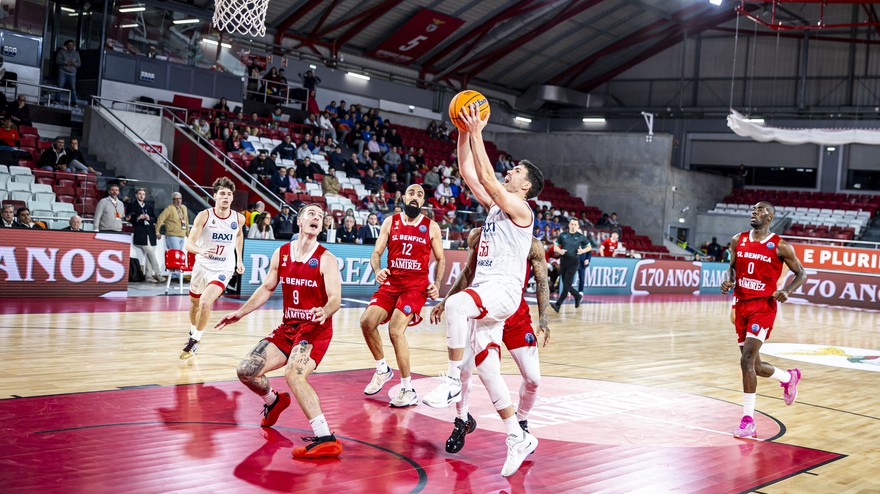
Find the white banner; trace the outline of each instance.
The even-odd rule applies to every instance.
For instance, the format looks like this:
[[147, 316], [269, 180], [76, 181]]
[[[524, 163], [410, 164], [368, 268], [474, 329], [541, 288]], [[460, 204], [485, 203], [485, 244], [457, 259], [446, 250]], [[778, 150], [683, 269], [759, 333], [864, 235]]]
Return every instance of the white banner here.
[[873, 145], [880, 144], [880, 129], [859, 129], [855, 128], [843, 129], [801, 128], [803, 129], [787, 128], [765, 127], [749, 121], [741, 114], [731, 109], [731, 113], [727, 118], [728, 127], [739, 136], [748, 137], [759, 142], [767, 142], [776, 141], [784, 144], [795, 145], [809, 143], [823, 145], [839, 145], [855, 143]]

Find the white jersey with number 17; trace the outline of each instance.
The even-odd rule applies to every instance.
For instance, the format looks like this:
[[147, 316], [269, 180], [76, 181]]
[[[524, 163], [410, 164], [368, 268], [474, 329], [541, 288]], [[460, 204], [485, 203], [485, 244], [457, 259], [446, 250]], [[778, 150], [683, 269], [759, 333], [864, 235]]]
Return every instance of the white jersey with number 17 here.
[[512, 290], [521, 290], [524, 285], [527, 271], [527, 260], [531, 245], [533, 219], [526, 225], [518, 225], [505, 213], [497, 205], [493, 205], [489, 211], [483, 226], [477, 253], [477, 263], [473, 282], [474, 286], [492, 281], [502, 282]]
[[218, 216], [212, 207], [208, 212], [207, 220], [203, 227], [201, 236], [195, 244], [206, 249], [206, 255], [196, 255], [196, 264], [208, 270], [230, 272], [236, 268], [235, 248], [235, 241], [241, 227], [238, 223], [238, 214], [230, 209], [228, 217], [223, 218]]

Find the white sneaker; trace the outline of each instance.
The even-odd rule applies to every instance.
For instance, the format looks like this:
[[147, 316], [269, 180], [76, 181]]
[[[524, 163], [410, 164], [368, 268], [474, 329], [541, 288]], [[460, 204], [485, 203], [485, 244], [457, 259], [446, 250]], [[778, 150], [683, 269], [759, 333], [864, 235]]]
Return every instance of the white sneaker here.
[[425, 397], [422, 401], [425, 405], [435, 408], [445, 408], [454, 403], [461, 401], [461, 383], [460, 379], [455, 378], [444, 375], [440, 376], [441, 383]]
[[364, 395], [373, 395], [379, 392], [385, 384], [393, 378], [393, 370], [389, 368], [389, 371], [386, 373], [379, 373], [377, 370], [374, 374], [370, 382], [364, 390]]
[[416, 391], [413, 389], [405, 389], [401, 387], [400, 391], [396, 397], [390, 401], [389, 405], [396, 408], [400, 408], [412, 406], [418, 404], [418, 397]]
[[538, 439], [525, 431], [523, 439], [519, 440], [513, 435], [508, 435], [507, 440], [507, 456], [501, 472], [501, 476], [508, 477], [514, 474], [519, 468], [527, 456], [533, 452], [538, 447]]

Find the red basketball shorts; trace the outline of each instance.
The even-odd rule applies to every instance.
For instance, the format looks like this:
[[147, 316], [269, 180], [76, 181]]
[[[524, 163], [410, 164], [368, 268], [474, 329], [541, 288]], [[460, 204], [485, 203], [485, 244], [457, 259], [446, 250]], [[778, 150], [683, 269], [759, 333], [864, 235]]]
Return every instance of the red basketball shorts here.
[[516, 312], [505, 321], [503, 331], [502, 340], [507, 349], [510, 351], [517, 348], [528, 347], [537, 345], [537, 339], [533, 329], [531, 316], [528, 305], [523, 298], [520, 306]]
[[777, 300], [770, 297], [745, 300], [737, 300], [735, 307], [735, 325], [738, 342], [741, 346], [744, 343], [747, 336], [757, 338], [762, 342], [769, 338], [772, 331], [777, 312]]
[[388, 315], [380, 324], [386, 324], [390, 319], [394, 309], [400, 310], [405, 316], [414, 315], [408, 326], [414, 326], [420, 323], [422, 319], [420, 313], [427, 299], [427, 287], [398, 286], [387, 284], [382, 284], [374, 294], [368, 306], [377, 306], [385, 310]]
[[320, 364], [329, 347], [333, 332], [331, 322], [320, 325], [306, 321], [300, 323], [290, 324], [282, 324], [272, 331], [264, 340], [268, 341], [289, 357], [294, 346], [301, 343], [313, 345], [309, 357], [316, 361], [316, 367]]

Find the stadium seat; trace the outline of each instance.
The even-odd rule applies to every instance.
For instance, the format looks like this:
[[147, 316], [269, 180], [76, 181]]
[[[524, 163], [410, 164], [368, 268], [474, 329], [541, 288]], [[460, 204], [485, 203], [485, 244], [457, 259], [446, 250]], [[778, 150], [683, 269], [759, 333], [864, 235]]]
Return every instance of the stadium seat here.
[[169, 273], [166, 282], [165, 294], [170, 290], [172, 274], [177, 273], [180, 281], [178, 292], [183, 293], [183, 279], [185, 275], [191, 273], [195, 262], [195, 254], [189, 252], [188, 254], [181, 250], [175, 249], [168, 249], [165, 253], [165, 263], [166, 269]]

